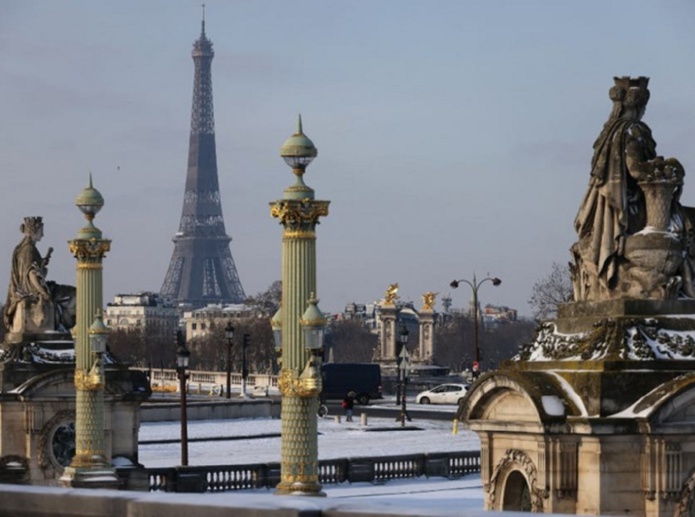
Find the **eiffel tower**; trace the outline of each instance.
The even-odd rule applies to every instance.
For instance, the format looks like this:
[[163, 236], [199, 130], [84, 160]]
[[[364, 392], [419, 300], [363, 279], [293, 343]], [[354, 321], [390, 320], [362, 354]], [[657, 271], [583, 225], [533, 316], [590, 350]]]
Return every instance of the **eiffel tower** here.
[[212, 43], [205, 35], [205, 20], [203, 15], [201, 37], [194, 42], [192, 54], [195, 68], [188, 165], [182, 213], [178, 233], [173, 237], [174, 251], [161, 290], [161, 295], [171, 298], [178, 304], [185, 304], [197, 308], [213, 303], [243, 303], [245, 296], [229, 246], [232, 239], [226, 234], [220, 198], [217, 168], [212, 89], [211, 64], [214, 54]]

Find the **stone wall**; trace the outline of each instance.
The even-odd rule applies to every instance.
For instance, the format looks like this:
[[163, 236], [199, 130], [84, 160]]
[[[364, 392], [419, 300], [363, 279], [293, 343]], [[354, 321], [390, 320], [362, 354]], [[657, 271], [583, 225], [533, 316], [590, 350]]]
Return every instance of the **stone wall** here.
[[[402, 504], [390, 502], [386, 504], [360, 497], [350, 498], [349, 505], [342, 499], [295, 497], [276, 497], [270, 491], [259, 494], [191, 494], [127, 492], [106, 490], [68, 489], [49, 487], [6, 485], [0, 484], [0, 516], [25, 517], [141, 517], [157, 515], [172, 517], [190, 517], [195, 514], [207, 517], [251, 516], [258, 517], [380, 517], [407, 515], [411, 517], [442, 517], [462, 514], [453, 507], [449, 510], [440, 510], [431, 507], [431, 501], [425, 500], [409, 499]], [[473, 511], [466, 514], [477, 515], [483, 512]], [[486, 517], [495, 517], [493, 513], [485, 512]]]
[[[193, 402], [189, 400], [187, 404], [187, 414], [188, 420], [203, 420], [249, 418], [279, 418], [281, 405], [279, 399], [262, 398], [262, 399], [229, 400], [225, 399], [213, 402]], [[181, 411], [179, 402], [151, 402], [141, 405], [140, 418], [142, 422], [167, 421], [181, 421]]]

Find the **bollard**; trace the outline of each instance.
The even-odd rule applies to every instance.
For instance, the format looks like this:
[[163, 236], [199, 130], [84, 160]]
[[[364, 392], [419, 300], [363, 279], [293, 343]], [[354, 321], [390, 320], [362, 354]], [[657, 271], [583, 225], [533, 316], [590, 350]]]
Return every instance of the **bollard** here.
[[341, 416], [339, 415], [335, 415], [334, 419], [335, 423], [341, 423]]
[[367, 413], [361, 413], [361, 417], [360, 424], [363, 426], [367, 426], [368, 418]]

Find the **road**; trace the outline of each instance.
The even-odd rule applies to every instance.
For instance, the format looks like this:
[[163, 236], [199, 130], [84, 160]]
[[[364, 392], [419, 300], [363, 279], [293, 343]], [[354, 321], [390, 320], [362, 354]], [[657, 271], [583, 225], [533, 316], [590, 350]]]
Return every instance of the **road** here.
[[[427, 405], [415, 404], [414, 397], [409, 397], [407, 403], [407, 411], [414, 422], [418, 419], [448, 421], [453, 419], [458, 406], [452, 405]], [[381, 418], [396, 418], [400, 413], [401, 409], [400, 405], [396, 405], [396, 397], [390, 396], [383, 399], [373, 400], [366, 406], [356, 404], [353, 413], [359, 418], [360, 413], [365, 413], [369, 416]], [[340, 400], [331, 400], [326, 403], [329, 411], [328, 417], [344, 414]], [[178, 394], [155, 394], [150, 400], [151, 402], [164, 401], [178, 403], [180, 399]], [[205, 402], [211, 400], [210, 396], [200, 395], [188, 395], [189, 402], [201, 401]], [[270, 397], [280, 399], [275, 394]]]
[[[431, 405], [420, 405], [412, 403], [408, 403], [406, 408], [407, 412], [413, 421], [420, 419], [427, 420], [439, 420], [446, 421], [453, 420], [457, 407], [453, 405], [429, 406]], [[353, 412], [358, 418], [361, 413], [365, 413], [369, 416], [383, 418], [393, 417], [396, 421], [396, 417], [400, 415], [401, 409], [400, 405], [397, 406], [394, 399], [381, 400], [373, 401], [368, 406], [355, 405]], [[329, 401], [327, 405], [329, 412], [328, 416], [344, 414], [340, 401]]]

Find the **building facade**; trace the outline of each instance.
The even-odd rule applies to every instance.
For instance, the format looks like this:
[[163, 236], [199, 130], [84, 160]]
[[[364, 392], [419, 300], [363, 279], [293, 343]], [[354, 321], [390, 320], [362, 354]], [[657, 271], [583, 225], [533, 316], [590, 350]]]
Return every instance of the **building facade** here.
[[189, 311], [185, 311], [183, 315], [183, 322], [185, 329], [186, 340], [189, 341], [206, 337], [210, 333], [213, 328], [225, 328], [228, 323], [235, 325], [235, 321], [256, 317], [268, 317], [257, 309], [248, 306], [243, 304], [231, 304], [227, 305], [215, 304], [211, 304], [206, 307]]
[[171, 300], [153, 292], [141, 292], [133, 294], [120, 294], [115, 297], [113, 302], [107, 304], [104, 320], [107, 326], [112, 329], [131, 330], [140, 330], [144, 332], [150, 330], [162, 335], [173, 335], [178, 328], [179, 316], [176, 308]]
[[510, 323], [517, 321], [517, 310], [504, 306], [496, 306], [488, 304], [482, 309], [482, 316], [483, 322], [487, 325], [494, 326], [494, 325]]

